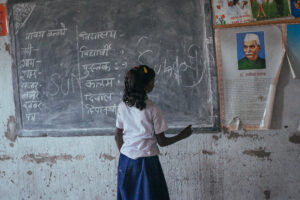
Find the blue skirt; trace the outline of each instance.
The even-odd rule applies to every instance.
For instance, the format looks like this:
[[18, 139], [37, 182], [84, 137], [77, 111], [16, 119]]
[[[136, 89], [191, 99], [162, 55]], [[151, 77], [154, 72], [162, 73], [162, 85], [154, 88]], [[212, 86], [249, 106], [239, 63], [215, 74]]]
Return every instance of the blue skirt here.
[[169, 195], [165, 179], [158, 156], [146, 157], [139, 158], [135, 160], [129, 158], [121, 153], [119, 160], [118, 176], [117, 200], [169, 200]]

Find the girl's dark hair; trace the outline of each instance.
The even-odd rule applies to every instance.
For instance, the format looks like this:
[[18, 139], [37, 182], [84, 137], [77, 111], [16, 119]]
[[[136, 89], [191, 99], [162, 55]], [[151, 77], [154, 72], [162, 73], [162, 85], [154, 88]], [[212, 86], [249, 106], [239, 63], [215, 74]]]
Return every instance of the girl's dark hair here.
[[147, 94], [145, 90], [145, 88], [149, 83], [149, 82], [155, 78], [155, 73], [153, 69], [145, 65], [139, 65], [129, 70], [126, 75], [125, 80], [125, 87], [123, 97], [122, 99], [125, 104], [131, 107], [134, 106], [140, 110], [143, 110], [146, 106], [145, 100], [147, 99]]

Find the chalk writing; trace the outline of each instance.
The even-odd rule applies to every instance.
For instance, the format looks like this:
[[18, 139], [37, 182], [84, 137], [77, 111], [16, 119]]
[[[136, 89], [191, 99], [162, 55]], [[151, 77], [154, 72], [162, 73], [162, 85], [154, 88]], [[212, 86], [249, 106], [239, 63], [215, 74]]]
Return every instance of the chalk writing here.
[[112, 30], [109, 30], [105, 31], [91, 33], [81, 32], [79, 35], [80, 38], [82, 38], [82, 40], [95, 40], [102, 39], [111, 38], [115, 39], [116, 35], [116, 32], [118, 31]]
[[21, 84], [21, 88], [26, 89], [37, 89], [39, 83], [37, 82], [22, 82]]
[[27, 47], [23, 48], [21, 48], [21, 53], [25, 56], [31, 56], [32, 50], [38, 51], [38, 49], [33, 49], [33, 47], [30, 42]]
[[29, 91], [22, 94], [21, 98], [25, 100], [37, 100], [39, 93], [39, 91], [33, 90], [31, 91]]
[[38, 113], [26, 113], [25, 115], [27, 120], [30, 121], [35, 121], [36, 117], [36, 114]]
[[181, 79], [180, 72], [185, 71], [191, 66], [187, 65], [185, 61], [183, 62], [179, 62], [179, 60], [178, 56], [176, 56], [175, 61], [171, 64], [167, 64], [167, 59], [165, 58], [163, 62], [159, 64], [155, 64], [154, 67], [155, 70], [158, 75], [161, 71], [161, 69], [163, 73], [168, 73], [169, 76], [172, 77], [172, 75], [180, 86], [182, 81]]
[[26, 35], [25, 40], [39, 39], [43, 39], [46, 32], [47, 32], [46, 36], [48, 37], [61, 36], [65, 36], [66, 31], [69, 30], [65, 27], [64, 23], [61, 23], [61, 27], [60, 29], [56, 29], [44, 31], [45, 30], [41, 31], [39, 31], [27, 33], [24, 34]]
[[41, 109], [42, 105], [43, 105], [41, 101], [27, 101], [23, 103], [23, 107], [28, 111], [32, 109]]
[[32, 78], [37, 79], [38, 71], [39, 70], [22, 70], [23, 75], [24, 73], [25, 78], [30, 79]]
[[61, 23], [61, 27], [63, 28], [51, 30], [48, 30], [47, 35], [47, 37], [61, 36], [65, 36], [66, 31], [69, 30], [65, 27], [64, 23]]
[[30, 58], [28, 59], [22, 59], [20, 62], [20, 68], [29, 67], [34, 68], [35, 66], [36, 61], [38, 63], [42, 62], [39, 60], [34, 59], [36, 58]]
[[70, 91], [73, 93], [75, 93], [78, 85], [79, 88], [80, 82], [78, 78], [75, 74], [73, 74], [72, 72], [71, 77], [65, 78], [67, 77], [62, 77], [60, 74], [56, 73], [55, 73], [50, 76], [49, 90], [46, 93], [46, 95], [55, 96], [61, 93], [65, 96], [68, 95], [69, 95]]
[[85, 86], [89, 88], [105, 87], [112, 87], [113, 85], [113, 80], [116, 78], [105, 78], [103, 79], [98, 79], [88, 80], [85, 82]]
[[108, 56], [108, 53], [111, 48], [111, 44], [106, 44], [103, 49], [89, 49], [85, 46], [82, 46], [80, 49], [80, 51], [81, 57], [88, 56], [88, 57], [103, 56]]
[[117, 108], [117, 106], [116, 105], [110, 106], [102, 106], [98, 107], [88, 104], [86, 104], [85, 107], [87, 109], [87, 113], [90, 114], [103, 114], [107, 115], [108, 113], [112, 113], [116, 114]]
[[96, 102], [100, 102], [103, 101], [108, 102], [112, 100], [112, 94], [114, 93], [101, 93], [99, 94], [88, 94], [84, 95], [87, 102], [88, 101], [89, 101], [93, 103], [96, 101]]
[[82, 65], [82, 66], [84, 70], [93, 72], [99, 70], [110, 71], [110, 65], [109, 67], [110, 62], [101, 62], [99, 63], [86, 64]]
[[25, 40], [38, 39], [39, 39], [43, 38], [46, 31], [38, 31], [36, 32], [32, 32], [24, 34], [26, 35]]
[[[114, 67], [115, 70], [123, 69], [124, 67], [124, 69], [127, 68], [128, 65], [127, 62], [123, 62], [122, 64]], [[117, 64], [117, 63], [116, 62], [116, 64]]]

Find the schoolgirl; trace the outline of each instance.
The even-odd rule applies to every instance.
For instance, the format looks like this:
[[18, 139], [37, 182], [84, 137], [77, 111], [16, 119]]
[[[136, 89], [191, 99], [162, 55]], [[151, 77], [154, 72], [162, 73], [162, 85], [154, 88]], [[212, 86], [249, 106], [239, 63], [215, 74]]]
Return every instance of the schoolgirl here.
[[167, 186], [158, 156], [159, 154], [158, 144], [163, 147], [174, 143], [190, 136], [192, 132], [191, 125], [187, 127], [178, 134], [172, 137], [165, 137], [164, 133], [168, 128], [165, 120], [160, 109], [155, 103], [148, 99], [147, 94], [152, 91], [154, 87], [155, 73], [153, 69], [145, 65], [139, 65], [129, 70], [126, 75], [125, 80], [125, 87], [122, 101], [118, 106], [116, 125], [115, 138], [117, 146], [120, 152], [118, 171], [117, 200], [169, 200], [169, 195]]

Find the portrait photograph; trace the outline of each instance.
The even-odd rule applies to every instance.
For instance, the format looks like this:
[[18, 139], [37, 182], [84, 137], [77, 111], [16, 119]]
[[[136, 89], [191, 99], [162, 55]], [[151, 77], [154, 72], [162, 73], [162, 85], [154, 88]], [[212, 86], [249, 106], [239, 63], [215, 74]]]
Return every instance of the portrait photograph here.
[[262, 31], [258, 31], [260, 32], [250, 32], [236, 33], [237, 48], [238, 70], [245, 70], [260, 69], [264, 69], [266, 68], [265, 47], [264, 36], [264, 32]]

